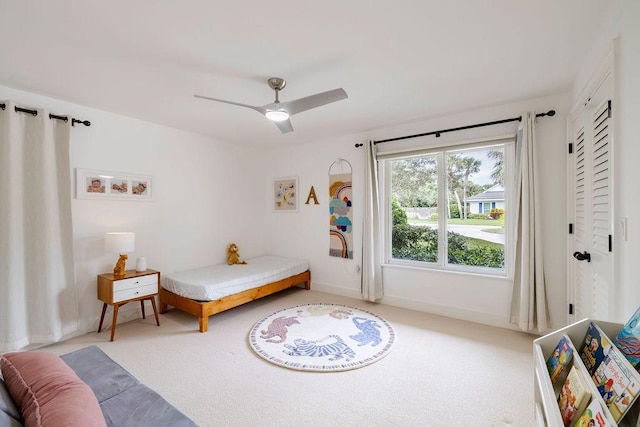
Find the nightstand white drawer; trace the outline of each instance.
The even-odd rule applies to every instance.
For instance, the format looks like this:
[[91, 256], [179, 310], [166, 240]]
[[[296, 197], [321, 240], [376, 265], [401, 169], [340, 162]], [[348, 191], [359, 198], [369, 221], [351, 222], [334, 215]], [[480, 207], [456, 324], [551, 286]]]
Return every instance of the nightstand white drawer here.
[[126, 290], [136, 288], [147, 285], [154, 284], [157, 286], [158, 280], [157, 274], [153, 274], [114, 281], [113, 284], [114, 293], [117, 292]]
[[97, 277], [97, 298], [104, 303], [97, 332], [101, 332], [106, 310], [108, 305], [114, 306], [111, 334], [110, 340], [113, 341], [117, 324], [118, 308], [132, 301], [140, 301], [140, 305], [142, 312], [142, 318], [145, 319], [144, 301], [149, 300], [152, 304], [157, 326], [160, 326], [156, 305], [155, 295], [158, 295], [159, 287], [160, 272], [154, 270], [148, 269], [143, 272], [138, 272], [134, 270], [127, 270], [123, 276], [116, 276], [112, 273], [99, 274]]
[[113, 298], [114, 303], [122, 301], [141, 297], [158, 293], [157, 281], [154, 281], [154, 283], [123, 290], [114, 291]]

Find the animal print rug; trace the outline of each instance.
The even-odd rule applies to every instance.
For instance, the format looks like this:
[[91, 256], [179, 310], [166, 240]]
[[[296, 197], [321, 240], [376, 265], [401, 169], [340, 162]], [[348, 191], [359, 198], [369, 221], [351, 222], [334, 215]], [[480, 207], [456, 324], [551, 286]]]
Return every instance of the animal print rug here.
[[258, 355], [270, 362], [291, 369], [311, 371], [342, 371], [364, 367], [379, 360], [388, 354], [395, 340], [395, 333], [392, 327], [385, 319], [364, 310], [335, 304], [307, 304], [284, 309], [272, 314], [256, 323], [249, 334], [250, 345]]

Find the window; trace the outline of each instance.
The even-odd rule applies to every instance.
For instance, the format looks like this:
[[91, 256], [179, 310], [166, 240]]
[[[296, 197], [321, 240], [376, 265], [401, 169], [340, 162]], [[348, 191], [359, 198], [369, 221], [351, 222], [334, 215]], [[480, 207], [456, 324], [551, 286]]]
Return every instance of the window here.
[[389, 209], [386, 222], [388, 240], [386, 244], [388, 262], [392, 263], [505, 275], [505, 221], [509, 195], [504, 183], [512, 164], [506, 160], [513, 152], [513, 137], [488, 143], [435, 149], [423, 149], [410, 152], [379, 154], [385, 183], [385, 193]]
[[480, 209], [478, 213], [484, 214], [489, 216], [492, 209], [493, 208], [495, 208], [495, 202], [492, 203], [488, 202], [480, 202]]

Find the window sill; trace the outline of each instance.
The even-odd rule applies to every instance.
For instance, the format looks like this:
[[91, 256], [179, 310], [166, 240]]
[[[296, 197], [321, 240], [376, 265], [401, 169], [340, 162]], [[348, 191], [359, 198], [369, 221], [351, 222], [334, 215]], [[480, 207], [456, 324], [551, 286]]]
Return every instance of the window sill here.
[[500, 280], [512, 280], [506, 275], [505, 271], [503, 275], [493, 271], [487, 271], [482, 269], [474, 270], [464, 269], [446, 268], [436, 265], [423, 265], [416, 262], [404, 261], [406, 262], [390, 262], [381, 264], [383, 269], [390, 269], [409, 270], [429, 272], [468, 276], [479, 276], [493, 278]]

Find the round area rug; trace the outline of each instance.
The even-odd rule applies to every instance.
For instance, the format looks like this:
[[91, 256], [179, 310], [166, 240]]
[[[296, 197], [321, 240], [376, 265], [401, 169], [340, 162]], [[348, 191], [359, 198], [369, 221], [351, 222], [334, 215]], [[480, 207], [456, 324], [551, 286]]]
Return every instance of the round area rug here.
[[395, 333], [392, 327], [385, 319], [364, 310], [340, 305], [319, 303], [296, 306], [278, 311], [256, 323], [249, 334], [250, 345], [257, 354], [272, 363], [291, 369], [311, 371], [341, 371], [364, 367], [379, 360], [388, 354], [395, 340]]

